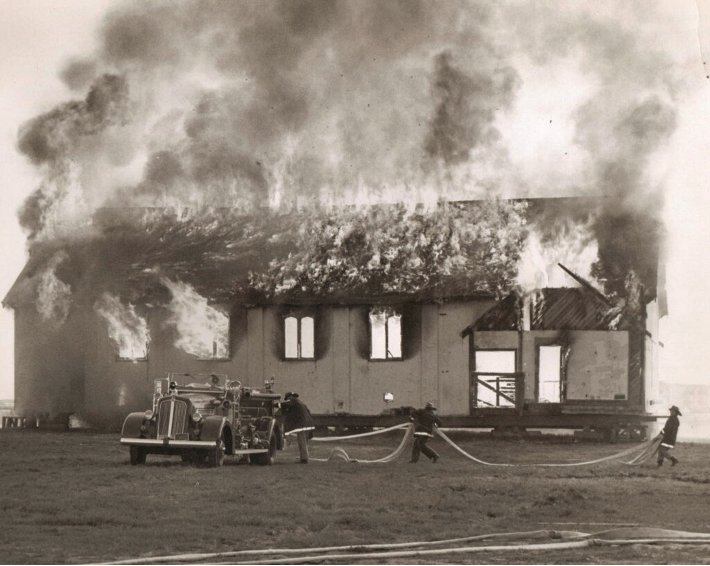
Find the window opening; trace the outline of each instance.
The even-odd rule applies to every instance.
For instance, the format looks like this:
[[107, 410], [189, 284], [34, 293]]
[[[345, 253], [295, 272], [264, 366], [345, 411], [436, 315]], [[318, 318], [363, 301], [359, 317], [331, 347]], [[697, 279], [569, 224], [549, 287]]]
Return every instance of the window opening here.
[[402, 342], [401, 315], [391, 309], [372, 309], [369, 315], [371, 342], [370, 359], [376, 360], [395, 359], [402, 359]]
[[139, 315], [132, 304], [123, 304], [120, 298], [105, 292], [93, 308], [106, 320], [107, 324], [109, 337], [116, 346], [119, 360], [140, 361], [147, 359], [150, 336], [146, 318]]
[[518, 374], [516, 372], [516, 350], [475, 350], [475, 374], [476, 383], [473, 389], [473, 407], [515, 407], [516, 403]]
[[313, 359], [315, 347], [314, 318], [310, 316], [299, 317], [291, 316], [285, 317], [284, 328], [284, 333], [285, 345], [284, 354], [286, 359]]
[[561, 355], [562, 346], [557, 345], [539, 347], [539, 360], [538, 377], [539, 381], [538, 398], [538, 402], [558, 403], [562, 402]]

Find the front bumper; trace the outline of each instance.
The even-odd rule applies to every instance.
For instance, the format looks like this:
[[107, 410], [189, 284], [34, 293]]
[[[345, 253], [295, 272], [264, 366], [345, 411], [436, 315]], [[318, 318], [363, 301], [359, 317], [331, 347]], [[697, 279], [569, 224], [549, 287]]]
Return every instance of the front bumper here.
[[[185, 440], [163, 439], [129, 438], [120, 438], [120, 444], [128, 446], [134, 446], [151, 447], [159, 449], [194, 449], [201, 450], [214, 449], [217, 445], [215, 441], [193, 441]], [[268, 449], [251, 448], [253, 449], [238, 449], [233, 452], [234, 455], [260, 454], [268, 453]]]
[[121, 438], [119, 442], [123, 445], [134, 446], [143, 446], [167, 448], [184, 448], [205, 449], [216, 448], [216, 441], [197, 441], [185, 440], [163, 439], [129, 438]]

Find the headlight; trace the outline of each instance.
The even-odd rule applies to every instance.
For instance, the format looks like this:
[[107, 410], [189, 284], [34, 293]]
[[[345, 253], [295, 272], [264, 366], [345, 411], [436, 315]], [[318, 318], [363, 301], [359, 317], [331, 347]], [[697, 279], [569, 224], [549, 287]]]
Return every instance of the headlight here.
[[154, 414], [152, 410], [147, 410], [144, 414], [144, 419], [149, 421], [153, 418]]
[[200, 413], [196, 411], [192, 416], [192, 420], [196, 423], [200, 422], [202, 420], [202, 416]]

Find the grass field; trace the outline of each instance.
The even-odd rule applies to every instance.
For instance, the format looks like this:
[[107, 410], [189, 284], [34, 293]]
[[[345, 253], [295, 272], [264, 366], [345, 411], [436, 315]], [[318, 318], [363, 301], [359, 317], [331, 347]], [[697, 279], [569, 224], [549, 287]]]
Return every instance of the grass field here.
[[[635, 469], [615, 462], [575, 468], [500, 468], [480, 466], [466, 460], [438, 439], [431, 444], [443, 456], [436, 466], [424, 458], [416, 465], [408, 464], [408, 452], [394, 463], [370, 465], [340, 462], [296, 464], [296, 446], [286, 447], [272, 467], [251, 466], [228, 460], [224, 468], [208, 469], [185, 465], [176, 457], [149, 456], [147, 465], [133, 467], [115, 435], [0, 429], [0, 476], [2, 483], [0, 502], [0, 556], [1, 563], [91, 563], [150, 555], [282, 547], [297, 547], [434, 540], [490, 533], [548, 529], [593, 532], [628, 524], [710, 533], [710, 473], [707, 444], [684, 444], [677, 449], [680, 466], [657, 468], [652, 462]], [[710, 546], [636, 546], [604, 547], [551, 552], [496, 552], [421, 559], [421, 563], [609, 563], [649, 563], [710, 564]], [[567, 462], [587, 460], [620, 451], [629, 445], [534, 441], [511, 441], [460, 435], [454, 438], [463, 448], [485, 460], [501, 462]], [[388, 454], [398, 443], [401, 433], [340, 443], [353, 457], [374, 458]], [[311, 456], [326, 455], [334, 445], [312, 445]], [[401, 559], [399, 563], [417, 563], [416, 559]]]

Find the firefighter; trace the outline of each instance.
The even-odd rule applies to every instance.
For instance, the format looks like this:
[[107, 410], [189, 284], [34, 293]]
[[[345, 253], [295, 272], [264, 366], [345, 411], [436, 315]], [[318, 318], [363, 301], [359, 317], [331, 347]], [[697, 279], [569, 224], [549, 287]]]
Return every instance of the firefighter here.
[[657, 466], [663, 466], [664, 459], [669, 459], [671, 463], [671, 467], [675, 466], [679, 461], [673, 456], [669, 454], [673, 449], [676, 442], [677, 433], [679, 425], [679, 421], [678, 417], [683, 415], [677, 406], [673, 405], [669, 410], [671, 415], [667, 420], [659, 436], [662, 437], [658, 450]]
[[284, 401], [279, 404], [284, 418], [284, 430], [287, 435], [296, 435], [299, 449], [300, 463], [307, 464], [309, 459], [308, 448], [308, 440], [313, 437], [314, 423], [311, 414], [306, 404], [300, 401], [298, 393], [294, 392], [288, 392], [284, 397]]
[[433, 403], [428, 402], [424, 409], [417, 409], [412, 415], [411, 419], [415, 425], [414, 436], [414, 440], [410, 463], [417, 463], [421, 452], [435, 463], [439, 460], [439, 456], [434, 450], [427, 446], [428, 440], [433, 437], [433, 429], [434, 425], [441, 426], [442, 422], [436, 414], [436, 408]]

